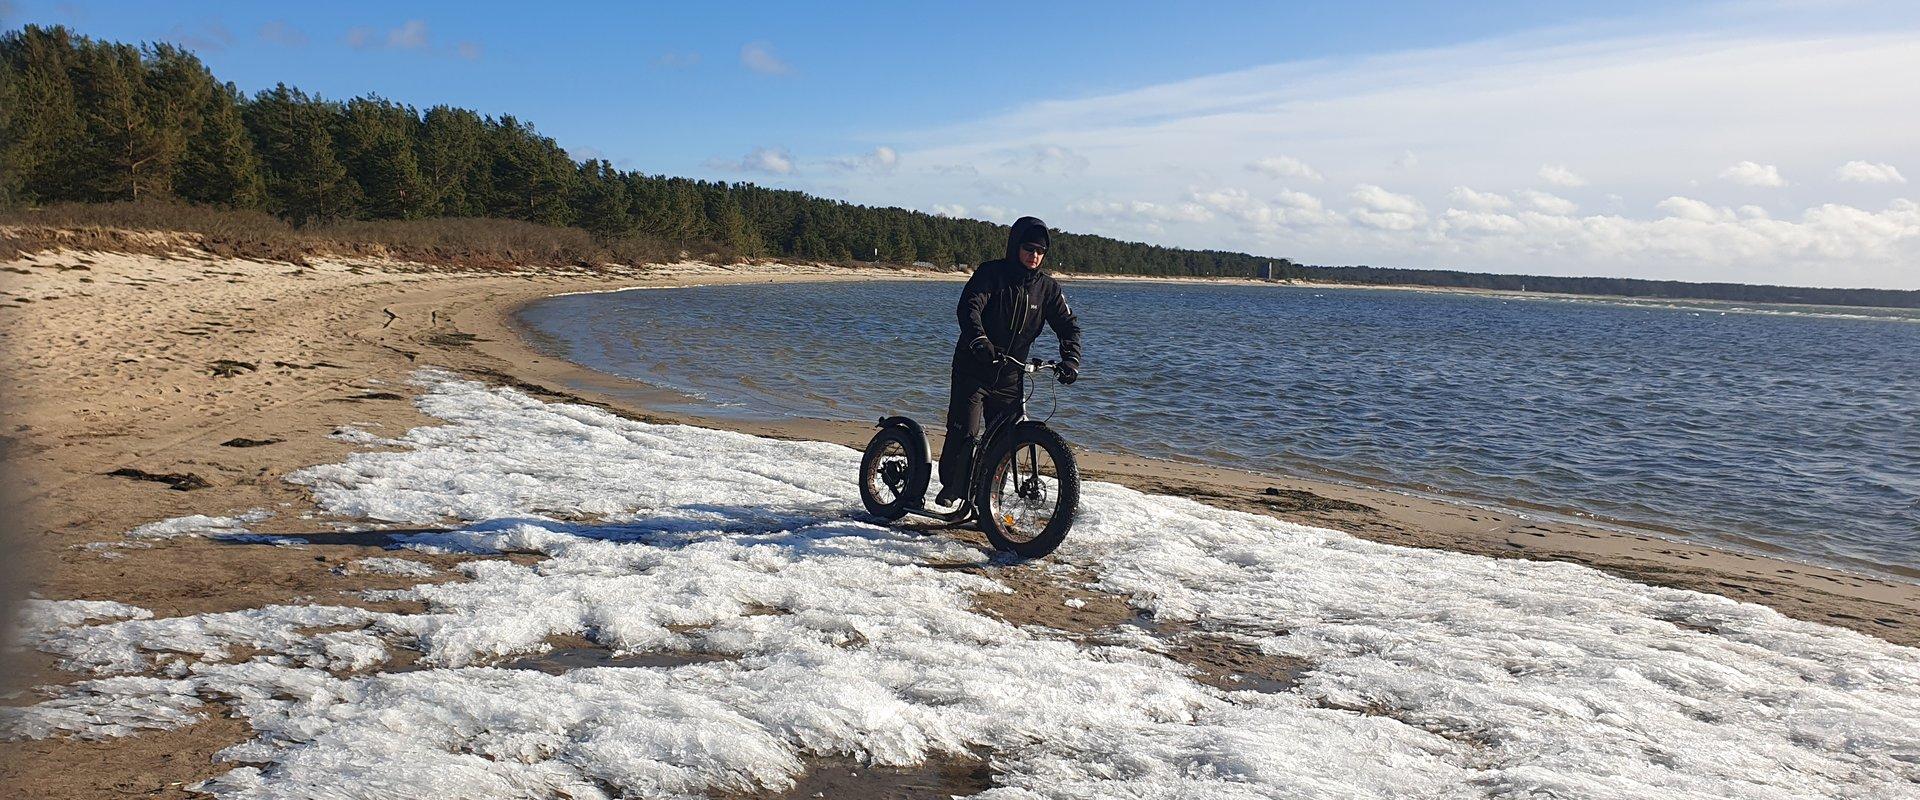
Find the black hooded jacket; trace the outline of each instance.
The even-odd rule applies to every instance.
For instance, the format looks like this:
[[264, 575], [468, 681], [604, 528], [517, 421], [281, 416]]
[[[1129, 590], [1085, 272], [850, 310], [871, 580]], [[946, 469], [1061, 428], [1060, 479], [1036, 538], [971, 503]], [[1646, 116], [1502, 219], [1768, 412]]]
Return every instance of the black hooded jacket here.
[[1056, 278], [1040, 269], [1029, 270], [1018, 260], [1018, 248], [1028, 241], [1048, 242], [1046, 223], [1034, 217], [1022, 217], [1012, 225], [1004, 258], [980, 264], [964, 288], [957, 309], [960, 334], [956, 344], [953, 363], [956, 374], [969, 374], [988, 384], [1014, 379], [1018, 372], [979, 362], [971, 353], [972, 342], [983, 337], [990, 341], [997, 352], [1027, 360], [1031, 344], [1039, 336], [1043, 323], [1053, 329], [1060, 341], [1060, 359], [1078, 366], [1081, 352], [1080, 328]]

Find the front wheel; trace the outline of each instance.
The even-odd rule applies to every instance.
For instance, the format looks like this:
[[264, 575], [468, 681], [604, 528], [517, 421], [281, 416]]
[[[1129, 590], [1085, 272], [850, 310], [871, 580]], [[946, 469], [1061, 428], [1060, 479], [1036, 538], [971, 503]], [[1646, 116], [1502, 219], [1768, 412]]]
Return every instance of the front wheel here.
[[981, 529], [996, 548], [1028, 559], [1049, 555], [1061, 544], [1073, 523], [1079, 500], [1079, 476], [1074, 456], [1060, 436], [1041, 424], [1022, 424], [996, 444], [986, 454], [984, 477], [976, 488], [975, 507], [979, 510]]
[[881, 428], [868, 445], [860, 462], [859, 491], [864, 506], [870, 514], [888, 521], [898, 519], [923, 500], [929, 481], [928, 459], [924, 440], [897, 425]]

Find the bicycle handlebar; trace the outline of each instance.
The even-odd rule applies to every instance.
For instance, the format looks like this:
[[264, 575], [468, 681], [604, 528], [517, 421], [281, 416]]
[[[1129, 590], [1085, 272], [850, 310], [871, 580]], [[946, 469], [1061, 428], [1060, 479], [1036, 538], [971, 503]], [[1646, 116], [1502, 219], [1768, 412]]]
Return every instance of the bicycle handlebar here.
[[1021, 360], [1010, 355], [1002, 355], [1000, 359], [1005, 362], [1021, 368], [1022, 372], [1029, 374], [1042, 371], [1053, 371], [1057, 373], [1059, 364], [1055, 361], [1037, 360], [1029, 362]]

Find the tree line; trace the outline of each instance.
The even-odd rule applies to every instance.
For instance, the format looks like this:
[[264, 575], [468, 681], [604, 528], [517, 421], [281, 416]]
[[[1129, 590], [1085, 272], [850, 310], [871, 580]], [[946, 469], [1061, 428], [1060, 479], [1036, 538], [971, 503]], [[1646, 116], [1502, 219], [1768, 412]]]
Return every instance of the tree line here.
[[[617, 169], [601, 158], [577, 161], [527, 121], [442, 104], [421, 110], [372, 95], [336, 102], [282, 84], [250, 95], [219, 79], [192, 53], [171, 44], [133, 45], [91, 39], [62, 27], [30, 26], [0, 35], [0, 206], [19, 208], [53, 203], [170, 200], [271, 212], [295, 225], [355, 220], [490, 218], [581, 228], [603, 242], [642, 240], [702, 256], [969, 265], [1003, 255], [1007, 226], [892, 207], [869, 207], [741, 182], [703, 181]], [[1235, 252], [1176, 248], [1057, 231], [1049, 267], [1060, 271], [1161, 276], [1257, 277], [1656, 297], [1920, 307], [1920, 291], [1816, 289], [1603, 278], [1567, 278], [1367, 267], [1321, 267]]]
[[[890, 207], [869, 207], [741, 182], [702, 181], [616, 169], [603, 159], [576, 160], [527, 121], [443, 105], [421, 110], [372, 95], [337, 102], [281, 84], [249, 96], [219, 80], [192, 53], [170, 44], [135, 46], [91, 39], [61, 27], [27, 26], [0, 37], [0, 205], [27, 206], [51, 203], [170, 199], [268, 211], [296, 225], [337, 221], [480, 217], [579, 227], [606, 241], [644, 236], [695, 253], [837, 261], [927, 262], [938, 265], [973, 264], [1003, 255], [1007, 226]], [[1291, 264], [1240, 253], [1167, 248], [1094, 236], [1060, 234], [1052, 260], [1057, 269], [1151, 275], [1254, 276], [1264, 263]]]
[[1649, 298], [1711, 300], [1739, 302], [1920, 308], [1920, 291], [1876, 289], [1799, 287], [1772, 285], [1691, 282], [1601, 277], [1563, 277], [1476, 273], [1448, 270], [1419, 270], [1362, 266], [1310, 267], [1305, 270], [1314, 280], [1373, 285], [1414, 285], [1453, 288]]

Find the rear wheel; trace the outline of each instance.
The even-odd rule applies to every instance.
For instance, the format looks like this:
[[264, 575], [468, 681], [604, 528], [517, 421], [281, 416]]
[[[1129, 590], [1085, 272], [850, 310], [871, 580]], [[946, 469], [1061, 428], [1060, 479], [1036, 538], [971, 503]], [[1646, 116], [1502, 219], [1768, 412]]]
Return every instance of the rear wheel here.
[[984, 478], [976, 489], [975, 507], [979, 510], [981, 529], [996, 548], [1027, 558], [1039, 558], [1051, 553], [1060, 545], [1073, 523], [1078, 504], [1079, 477], [1074, 456], [1059, 435], [1040, 424], [1021, 425], [987, 452]]
[[889, 521], [896, 520], [923, 500], [929, 481], [925, 443], [902, 428], [889, 426], [880, 430], [867, 445], [860, 467], [859, 492], [868, 513]]

